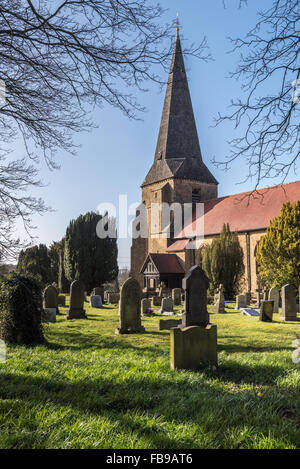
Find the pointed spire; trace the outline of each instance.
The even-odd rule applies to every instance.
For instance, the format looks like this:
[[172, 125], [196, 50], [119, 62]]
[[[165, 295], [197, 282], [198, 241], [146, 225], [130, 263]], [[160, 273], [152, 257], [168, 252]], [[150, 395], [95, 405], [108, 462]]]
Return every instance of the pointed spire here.
[[179, 20], [177, 20], [176, 37], [168, 81], [157, 145], [155, 156], [155, 160], [162, 159], [170, 159], [201, 158], [200, 146], [196, 126], [186, 73], [181, 45], [179, 30]]

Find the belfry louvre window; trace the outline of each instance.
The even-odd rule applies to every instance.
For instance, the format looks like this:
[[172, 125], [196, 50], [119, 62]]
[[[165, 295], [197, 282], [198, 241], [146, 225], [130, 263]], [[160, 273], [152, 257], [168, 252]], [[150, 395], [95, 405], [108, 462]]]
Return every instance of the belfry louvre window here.
[[198, 203], [201, 201], [201, 191], [197, 189], [194, 189], [192, 192], [192, 202], [193, 204]]

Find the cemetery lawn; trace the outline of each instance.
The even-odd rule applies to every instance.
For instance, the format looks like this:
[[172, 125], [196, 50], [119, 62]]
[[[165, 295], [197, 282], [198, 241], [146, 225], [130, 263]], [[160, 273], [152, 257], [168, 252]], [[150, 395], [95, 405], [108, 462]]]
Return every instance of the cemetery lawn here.
[[218, 325], [218, 348], [219, 366], [217, 370], [209, 369], [201, 372], [171, 371], [169, 363], [169, 332], [158, 332], [158, 315], [151, 318], [143, 318], [142, 322], [146, 329], [146, 334], [117, 336], [113, 334], [119, 322], [117, 308], [109, 304], [99, 311], [86, 306], [88, 320], [64, 321], [65, 308], [61, 308], [57, 323], [44, 327], [48, 345], [34, 348], [8, 347], [7, 361], [0, 364], [0, 448], [97, 448], [128, 449], [257, 448], [300, 448], [300, 365], [292, 362], [293, 343], [296, 332], [300, 333], [300, 322], [282, 323], [275, 314], [275, 323], [260, 323], [256, 317], [243, 317], [231, 308], [234, 304], [226, 303], [228, 315], [211, 314], [211, 322]]

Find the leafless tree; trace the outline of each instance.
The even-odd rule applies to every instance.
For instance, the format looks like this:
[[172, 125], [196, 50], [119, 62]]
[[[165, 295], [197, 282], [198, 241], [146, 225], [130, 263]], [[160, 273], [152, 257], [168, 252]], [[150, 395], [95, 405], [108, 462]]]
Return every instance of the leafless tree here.
[[[89, 112], [96, 106], [102, 106], [106, 103], [119, 109], [130, 118], [136, 117], [143, 109], [136, 98], [136, 90], [144, 90], [148, 80], [161, 81], [159, 68], [168, 65], [174, 33], [174, 24], [163, 24], [162, 19], [164, 11], [159, 5], [153, 5], [152, 0], [4, 0], [0, 6], [0, 83], [0, 97], [5, 93], [0, 108], [0, 153], [3, 165], [0, 188], [2, 249], [17, 248], [9, 234], [18, 215], [22, 217], [28, 229], [31, 213], [45, 211], [43, 203], [31, 197], [19, 199], [14, 191], [21, 188], [15, 183], [20, 178], [22, 189], [38, 184], [32, 163], [27, 164], [22, 156], [35, 162], [43, 156], [50, 168], [57, 168], [56, 152], [60, 150], [71, 152], [77, 151], [72, 140], [72, 133], [89, 129], [93, 126]], [[13, 142], [21, 138], [23, 142], [25, 151], [16, 162], [5, 162]], [[186, 52], [207, 59], [205, 38], [199, 47], [192, 47]]]
[[232, 162], [240, 158], [245, 158], [248, 164], [249, 171], [245, 179], [255, 178], [255, 189], [264, 180], [280, 177], [283, 183], [292, 170], [296, 171], [296, 164], [299, 156], [300, 80], [300, 0], [274, 0], [270, 8], [259, 13], [259, 20], [256, 25], [247, 35], [244, 39], [231, 39], [234, 46], [233, 50], [241, 53], [239, 64], [235, 72], [230, 77], [242, 80], [242, 88], [246, 94], [246, 98], [232, 101], [231, 105], [234, 110], [228, 115], [219, 115], [216, 121], [217, 125], [227, 120], [234, 122], [236, 128], [242, 128], [241, 136], [231, 141], [231, 152], [224, 161], [215, 161], [216, 164], [228, 168]]

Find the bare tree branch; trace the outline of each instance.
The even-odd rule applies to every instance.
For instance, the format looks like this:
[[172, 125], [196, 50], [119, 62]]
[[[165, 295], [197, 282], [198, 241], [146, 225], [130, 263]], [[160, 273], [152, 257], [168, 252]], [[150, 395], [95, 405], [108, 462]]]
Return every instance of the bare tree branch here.
[[292, 169], [296, 172], [296, 165], [299, 155], [299, 144], [300, 90], [300, 4], [298, 0], [274, 0], [272, 7], [266, 11], [259, 12], [259, 20], [254, 28], [248, 34], [245, 39], [230, 39], [234, 46], [233, 51], [241, 51], [239, 67], [230, 77], [242, 80], [242, 88], [246, 94], [246, 100], [232, 101], [231, 106], [234, 110], [228, 115], [219, 115], [216, 121], [217, 125], [228, 120], [233, 122], [236, 128], [246, 128], [242, 136], [229, 142], [232, 146], [231, 154], [223, 161], [213, 161], [218, 165], [228, 168], [232, 162], [240, 158], [246, 159], [249, 171], [245, 179], [255, 178], [257, 188], [262, 181], [279, 177], [283, 183]]

